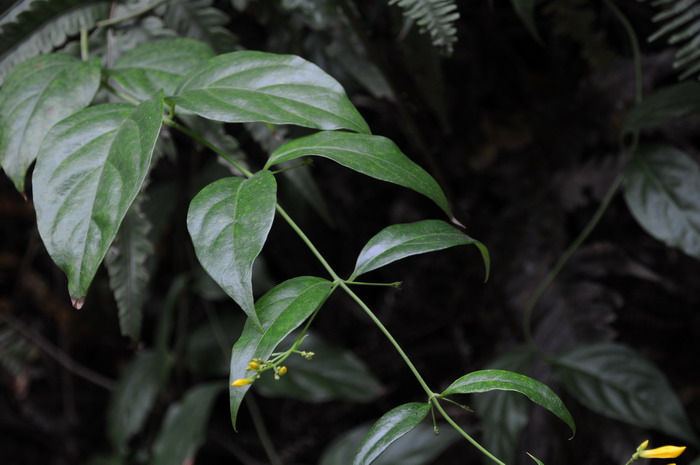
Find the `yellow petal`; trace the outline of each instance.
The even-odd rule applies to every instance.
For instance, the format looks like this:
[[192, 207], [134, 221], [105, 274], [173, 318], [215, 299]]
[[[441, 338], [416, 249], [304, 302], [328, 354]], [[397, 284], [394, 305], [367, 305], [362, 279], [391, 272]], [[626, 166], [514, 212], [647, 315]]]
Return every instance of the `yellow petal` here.
[[254, 381], [250, 378], [246, 378], [242, 379], [237, 379], [230, 385], [237, 387], [241, 387], [252, 383]]
[[639, 456], [645, 458], [675, 458], [682, 454], [686, 447], [672, 446], [668, 445], [653, 449], [643, 450], [639, 452]]

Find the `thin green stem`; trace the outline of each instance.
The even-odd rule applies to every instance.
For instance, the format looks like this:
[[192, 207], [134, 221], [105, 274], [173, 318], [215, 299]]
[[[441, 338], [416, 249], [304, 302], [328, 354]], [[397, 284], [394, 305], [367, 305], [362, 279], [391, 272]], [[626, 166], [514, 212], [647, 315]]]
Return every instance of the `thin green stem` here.
[[467, 406], [463, 404], [461, 404], [448, 398], [443, 397], [442, 399], [466, 411], [472, 412], [473, 410], [471, 409]]
[[620, 186], [622, 181], [622, 175], [618, 175], [609, 188], [603, 200], [591, 219], [575, 240], [564, 252], [560, 257], [553, 268], [540, 283], [526, 304], [523, 316], [523, 328], [528, 345], [535, 350], [534, 340], [531, 329], [531, 322], [533, 311], [536, 305], [541, 297], [558, 275], [570, 258], [588, 237], [598, 223], [609, 206]]
[[133, 11], [125, 15], [120, 17], [103, 20], [96, 23], [97, 28], [102, 28], [112, 26], [132, 19], [140, 16], [148, 12], [169, 1], [170, 0], [156, 0], [155, 2], [142, 8]]
[[283, 465], [283, 464], [276, 450], [269, 434], [263, 420], [262, 415], [256, 401], [252, 395], [248, 395], [244, 397], [252, 419], [254, 427], [271, 465]]
[[399, 288], [403, 283], [404, 282], [400, 281], [389, 283], [362, 282], [354, 281], [345, 281], [346, 284], [352, 285], [369, 286], [373, 286], [390, 287]]
[[439, 402], [437, 397], [432, 397], [431, 400], [432, 403], [450, 425], [457, 431], [475, 447], [481, 452], [489, 458], [500, 465], [505, 465], [504, 463], [492, 454], [475, 440], [458, 425], [446, 412], [442, 407]]
[[80, 44], [81, 60], [85, 62], [89, 59], [88, 36], [86, 28], [81, 28], [80, 33]]

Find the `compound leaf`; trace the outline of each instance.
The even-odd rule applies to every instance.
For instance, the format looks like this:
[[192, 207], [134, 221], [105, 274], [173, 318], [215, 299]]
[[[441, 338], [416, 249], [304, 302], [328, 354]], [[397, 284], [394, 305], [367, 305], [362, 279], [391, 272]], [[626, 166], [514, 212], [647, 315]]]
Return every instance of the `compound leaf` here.
[[[254, 372], [247, 372], [248, 363], [254, 358], [266, 360], [281, 341], [322, 305], [333, 289], [332, 283], [321, 278], [305, 276], [291, 279], [279, 284], [262, 296], [256, 304], [255, 309], [262, 327], [262, 332], [249, 318], [246, 322], [241, 336], [232, 348], [230, 371], [230, 383], [235, 380], [253, 376]], [[251, 385], [239, 387], [230, 386], [229, 391], [231, 417], [234, 429], [240, 404]], [[262, 375], [272, 376], [269, 372]]]
[[299, 57], [291, 55], [282, 55], [253, 51], [238, 51], [214, 57], [186, 78], [172, 100], [182, 108], [213, 120], [228, 122], [265, 122], [273, 124], [292, 124], [317, 129], [349, 129], [357, 132], [369, 133], [368, 126], [347, 97], [341, 85], [317, 66]]
[[36, 57], [20, 64], [10, 73], [0, 93], [0, 160], [6, 173], [20, 192], [24, 192], [26, 172], [37, 156], [41, 142], [53, 125], [88, 105], [92, 100], [99, 87], [100, 77], [100, 62], [96, 59], [85, 62], [66, 55], [51, 54]]
[[293, 140], [281, 146], [271, 154], [265, 167], [306, 156], [318, 156], [330, 159], [344, 166], [371, 177], [411, 189], [431, 199], [451, 218], [453, 217], [444, 194], [437, 182], [424, 170], [404, 155], [393, 142], [385, 137], [341, 132], [326, 131]]
[[213, 182], [199, 192], [191, 202], [187, 217], [187, 226], [194, 245], [197, 257], [205, 270], [243, 310], [259, 329], [260, 325], [255, 311], [252, 286], [252, 273], [253, 263], [261, 251], [271, 228], [274, 217], [276, 201], [276, 183], [271, 171], [262, 170], [249, 179], [230, 177]]
[[160, 131], [163, 108], [162, 93], [136, 107], [123, 104], [105, 104], [82, 110], [54, 126], [44, 140], [33, 176], [34, 196], [39, 232], [52, 259], [68, 276], [69, 292], [76, 308], [81, 306], [90, 284], [121, 224], [123, 219], [141, 187], [149, 169], [155, 144]]

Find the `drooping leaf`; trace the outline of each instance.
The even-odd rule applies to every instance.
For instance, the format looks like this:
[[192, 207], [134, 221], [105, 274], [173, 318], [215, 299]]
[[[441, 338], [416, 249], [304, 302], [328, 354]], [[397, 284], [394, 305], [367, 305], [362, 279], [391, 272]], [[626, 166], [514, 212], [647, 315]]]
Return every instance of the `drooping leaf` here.
[[[526, 397], [517, 392], [511, 391], [498, 390], [489, 392], [485, 392], [473, 398], [472, 403], [475, 413], [481, 418], [483, 425], [482, 445], [505, 463], [515, 463], [519, 437], [528, 422], [531, 405]], [[524, 372], [528, 369], [533, 357], [530, 350], [520, 348], [507, 352], [489, 364], [487, 368], [520, 372]], [[492, 461], [484, 457], [484, 463]]]
[[577, 429], [570, 413], [561, 400], [551, 389], [542, 383], [526, 376], [505, 370], [482, 370], [470, 373], [458, 379], [439, 395], [443, 397], [449, 395], [485, 392], [496, 390], [514, 391], [523, 394], [533, 402], [545, 408], [566, 423], [574, 435]]
[[172, 0], [167, 2], [163, 20], [166, 26], [178, 32], [180, 36], [207, 42], [217, 53], [225, 53], [234, 50], [236, 37], [224, 26], [231, 20], [224, 12], [212, 6], [213, 0]]
[[109, 276], [109, 280], [118, 308], [121, 333], [137, 342], [140, 338], [143, 306], [145, 302], [146, 290], [150, 277], [146, 262], [155, 250], [149, 237], [150, 223], [141, 211], [142, 196], [138, 196], [126, 214], [116, 236], [105, 257], [105, 263]]
[[26, 172], [37, 156], [40, 144], [46, 134], [53, 125], [89, 104], [98, 90], [100, 78], [100, 65], [97, 59], [85, 62], [63, 55], [52, 54], [34, 58], [17, 66], [8, 77], [0, 93], [0, 160], [6, 173], [20, 192], [24, 192], [24, 187]]
[[626, 133], [638, 131], [644, 128], [682, 117], [691, 113], [700, 111], [700, 83], [694, 82], [685, 82], [665, 87], [658, 91], [645, 97], [641, 102], [633, 107], [626, 116], [623, 122], [621, 132]]
[[145, 100], [161, 89], [168, 95], [174, 94], [184, 77], [193, 70], [198, 68], [215, 54], [206, 43], [188, 39], [174, 39], [162, 41], [146, 43], [127, 52], [119, 59], [109, 71], [109, 75], [128, 93], [140, 100]]
[[535, 9], [537, 0], [511, 0], [515, 11], [530, 33], [536, 40], [541, 42], [541, 39], [538, 33], [535, 18]]
[[330, 159], [342, 165], [373, 178], [396, 184], [413, 190], [431, 199], [451, 218], [453, 217], [442, 189], [428, 173], [404, 155], [392, 141], [380, 136], [329, 131], [319, 133], [293, 140], [283, 145], [272, 153], [265, 167], [306, 156], [318, 156]]
[[373, 425], [360, 445], [351, 465], [369, 465], [389, 446], [414, 428], [425, 418], [430, 410], [430, 404], [426, 403], [409, 403], [396, 407], [385, 414]]
[[482, 255], [486, 268], [486, 277], [488, 278], [490, 263], [488, 249], [481, 243], [471, 238], [456, 228], [440, 220], [424, 220], [418, 222], [389, 226], [378, 233], [366, 244], [360, 253], [350, 280], [370, 271], [380, 268], [401, 259], [411, 256], [456, 246], [473, 244], [477, 246]]
[[184, 80], [173, 100], [178, 106], [210, 119], [227, 122], [265, 122], [273, 124], [292, 124], [317, 129], [348, 129], [362, 133], [369, 133], [369, 127], [349, 100], [340, 84], [315, 65], [299, 57], [290, 55], [279, 55], [254, 51], [238, 51], [214, 57]]
[[260, 325], [254, 306], [252, 286], [252, 269], [254, 261], [261, 251], [271, 228], [274, 217], [276, 201], [276, 183], [271, 171], [262, 170], [249, 179], [235, 178], [224, 178], [209, 185], [200, 191], [191, 202], [187, 218], [187, 226], [194, 245], [197, 258], [207, 272], [221, 287], [243, 310], [259, 329]]
[[182, 400], [169, 407], [157, 438], [153, 446], [153, 454], [150, 465], [167, 465], [193, 463], [197, 449], [203, 443], [207, 424], [216, 397], [225, 387], [222, 382], [219, 381], [197, 386], [186, 393]]
[[69, 292], [77, 307], [81, 305], [90, 284], [132, 202], [140, 190], [150, 166], [153, 151], [161, 126], [163, 107], [163, 93], [135, 107], [123, 104], [105, 104], [85, 109], [62, 121], [49, 132], [44, 140], [33, 176], [34, 196], [39, 232], [52, 259], [68, 276]]
[[[432, 426], [427, 424], [418, 424], [416, 427], [390, 445], [373, 463], [373, 465], [432, 465], [438, 457], [461, 437], [455, 430], [449, 427], [440, 428], [440, 434], [436, 436]], [[352, 461], [360, 444], [367, 434], [372, 425], [361, 425], [338, 437], [322, 454], [319, 465], [346, 465]]]
[[636, 220], [649, 234], [670, 246], [675, 247], [696, 258], [700, 258], [700, 168], [688, 155], [671, 146], [658, 145], [639, 149], [624, 171], [624, 194], [627, 204]]
[[[230, 382], [255, 375], [251, 372], [247, 372], [248, 363], [254, 358], [266, 360], [281, 341], [315, 311], [325, 300], [333, 289], [332, 283], [320, 278], [307, 276], [290, 279], [276, 286], [260, 298], [256, 304], [255, 309], [263, 329], [262, 333], [249, 318], [246, 322], [242, 335], [232, 348], [230, 371]], [[238, 411], [243, 398], [251, 385], [239, 387], [229, 386], [231, 418], [235, 429]]]
[[[306, 360], [298, 355], [293, 355], [284, 362], [289, 371], [277, 381], [269, 376], [264, 376], [255, 383], [255, 389], [265, 396], [276, 396], [293, 398], [307, 402], [325, 402], [333, 400], [342, 400], [354, 402], [368, 402], [379, 396], [383, 388], [366, 365], [349, 351], [342, 350], [329, 344], [313, 333], [309, 332], [298, 350], [315, 353], [311, 360]], [[281, 347], [290, 347], [296, 339], [297, 333], [292, 333], [280, 343]]]
[[447, 54], [451, 55], [453, 51], [453, 46], [457, 39], [457, 31], [454, 24], [459, 17], [457, 9], [457, 3], [453, 0], [389, 0], [390, 6], [395, 4], [404, 9], [404, 15], [411, 20], [415, 21], [421, 29], [421, 32], [428, 31], [434, 46], [444, 48]]
[[144, 351], [136, 356], [120, 378], [116, 388], [112, 395], [107, 413], [107, 435], [116, 451], [124, 452], [130, 438], [135, 434], [140, 431], [156, 399], [157, 394], [166, 382], [170, 367], [170, 362], [165, 352], [156, 352]]
[[682, 407], [679, 401], [663, 373], [639, 354], [626, 346], [610, 343], [599, 343], [588, 345], [582, 345], [556, 357], [554, 364], [555, 373], [570, 394], [587, 407], [604, 416], [622, 421], [639, 427], [655, 429], [693, 444], [698, 443]]

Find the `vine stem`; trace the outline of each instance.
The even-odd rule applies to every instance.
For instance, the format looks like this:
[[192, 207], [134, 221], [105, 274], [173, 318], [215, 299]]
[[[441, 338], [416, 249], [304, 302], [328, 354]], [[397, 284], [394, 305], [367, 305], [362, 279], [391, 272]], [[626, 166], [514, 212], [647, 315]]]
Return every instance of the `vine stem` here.
[[124, 22], [142, 15], [154, 9], [163, 4], [168, 2], [170, 0], [156, 0], [155, 2], [142, 8], [133, 11], [125, 15], [120, 17], [103, 20], [96, 23], [96, 27], [101, 28], [111, 26]]
[[81, 59], [84, 63], [89, 59], [89, 55], [88, 40], [87, 29], [81, 27], [80, 34], [80, 44]]

